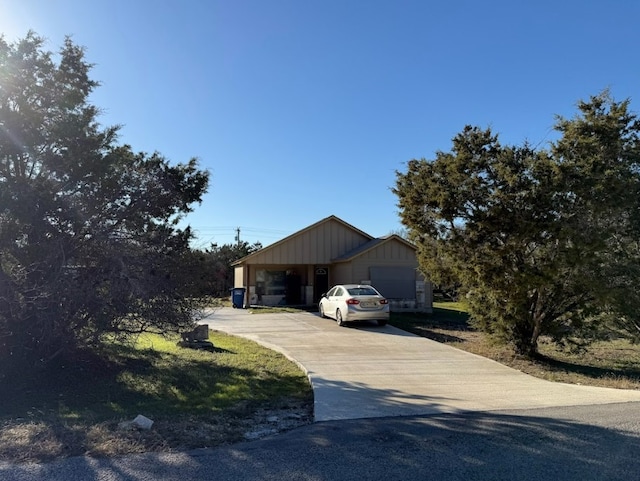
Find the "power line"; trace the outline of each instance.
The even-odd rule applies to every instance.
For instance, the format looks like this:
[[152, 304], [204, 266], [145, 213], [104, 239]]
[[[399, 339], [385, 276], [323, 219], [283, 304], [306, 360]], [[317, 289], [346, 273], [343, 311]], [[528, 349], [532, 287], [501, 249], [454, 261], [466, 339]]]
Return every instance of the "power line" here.
[[196, 227], [192, 226], [192, 230], [196, 237], [193, 241], [192, 246], [197, 249], [208, 248], [212, 243], [221, 244], [240, 244], [241, 240], [240, 234], [245, 233], [244, 237], [255, 238], [255, 242], [259, 242], [265, 246], [271, 243], [270, 240], [279, 240], [291, 234], [291, 232], [279, 229], [272, 229], [255, 227], [231, 226], [210, 226]]
[[257, 227], [237, 226], [200, 226], [196, 227], [192, 226], [192, 229], [203, 232], [220, 232], [225, 231], [234, 232], [239, 228], [243, 230], [254, 233], [262, 233], [279, 234], [286, 235], [291, 233], [291, 231], [279, 229], [273, 229]]

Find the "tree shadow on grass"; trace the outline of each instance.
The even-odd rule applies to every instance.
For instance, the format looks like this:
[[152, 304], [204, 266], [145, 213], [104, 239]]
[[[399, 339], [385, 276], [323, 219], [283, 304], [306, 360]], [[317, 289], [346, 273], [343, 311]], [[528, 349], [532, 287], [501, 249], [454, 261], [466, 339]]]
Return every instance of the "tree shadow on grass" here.
[[464, 342], [464, 339], [451, 333], [459, 331], [465, 331], [470, 330], [467, 324], [467, 319], [451, 322], [447, 321], [439, 322], [435, 322], [429, 317], [415, 315], [410, 317], [402, 316], [393, 316], [389, 324], [404, 331], [439, 342], [444, 343]]
[[102, 436], [105, 442], [130, 443], [134, 449], [153, 449], [168, 441], [156, 431], [142, 435], [138, 433], [118, 433], [118, 422], [131, 420], [140, 413], [161, 425], [184, 419], [186, 429], [196, 430], [199, 424], [227, 424], [234, 419], [248, 417], [257, 408], [290, 396], [302, 398], [310, 390], [307, 379], [301, 372], [275, 371], [268, 366], [251, 368], [235, 365], [235, 354], [227, 349], [219, 349], [215, 352], [174, 353], [135, 349], [127, 346], [118, 346], [117, 355], [97, 358], [94, 363], [65, 360], [32, 378], [28, 376], [20, 382], [10, 383], [0, 391], [0, 459], [21, 459], [23, 449], [27, 460], [44, 460], [91, 452], [90, 445], [96, 445], [92, 437]]
[[28, 417], [30, 410], [37, 418], [37, 413], [58, 413], [88, 410], [93, 411], [98, 419], [115, 416], [128, 416], [144, 410], [161, 414], [165, 412], [187, 412], [192, 414], [226, 407], [244, 392], [247, 398], [265, 398], [274, 391], [274, 386], [288, 386], [304, 376], [290, 378], [264, 368], [258, 373], [254, 370], [233, 365], [234, 352], [219, 347], [212, 352], [201, 350], [191, 350], [186, 356], [149, 349], [141, 350], [121, 344], [106, 355], [92, 355], [85, 353], [76, 358], [62, 359], [45, 370], [7, 382], [5, 388], [0, 391], [0, 417], [15, 416]]
[[541, 364], [553, 371], [560, 371], [579, 374], [595, 379], [608, 378], [622, 378], [636, 381], [640, 380], [640, 368], [636, 367], [618, 368], [602, 368], [600, 367], [574, 363], [556, 359], [540, 354], [538, 354], [535, 359], [536, 362]]
[[432, 313], [391, 313], [391, 320], [394, 325], [419, 326], [423, 326], [447, 330], [473, 330], [469, 323], [469, 314], [465, 312], [454, 310], [439, 308], [434, 308]]

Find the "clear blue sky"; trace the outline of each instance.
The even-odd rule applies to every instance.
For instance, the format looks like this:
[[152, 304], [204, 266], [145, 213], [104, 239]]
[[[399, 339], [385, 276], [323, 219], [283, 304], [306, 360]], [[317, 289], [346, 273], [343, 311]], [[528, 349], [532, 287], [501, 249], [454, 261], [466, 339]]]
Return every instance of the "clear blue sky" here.
[[629, 0], [444, 1], [414, 0], [108, 0], [0, 0], [0, 30], [8, 41], [23, 37], [30, 28], [48, 39], [48, 49], [57, 50], [67, 34], [87, 49], [87, 59], [94, 64], [93, 77], [103, 83], [92, 98], [103, 110], [102, 124], [122, 124], [121, 140], [141, 151], [158, 151], [176, 164], [195, 156], [211, 174], [211, 186], [201, 205], [186, 219], [198, 235], [197, 246], [232, 243], [238, 226], [241, 239], [266, 245], [333, 214], [372, 235], [381, 236], [400, 229], [395, 196], [391, 192], [397, 171], [411, 158], [432, 158], [437, 150], [450, 150], [451, 138], [469, 124], [492, 128], [504, 143], [530, 142], [542, 146], [551, 139], [555, 115], [573, 116], [576, 102], [609, 87], [615, 99], [631, 98], [631, 110], [640, 110], [640, 2]]

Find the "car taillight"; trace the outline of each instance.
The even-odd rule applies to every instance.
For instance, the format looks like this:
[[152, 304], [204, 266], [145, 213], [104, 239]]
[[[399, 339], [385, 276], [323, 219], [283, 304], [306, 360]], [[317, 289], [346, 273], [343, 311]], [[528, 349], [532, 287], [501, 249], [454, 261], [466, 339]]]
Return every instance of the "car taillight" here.
[[379, 303], [385, 305], [383, 304], [388, 304], [388, 300], [384, 299], [381, 299], [380, 298]]
[[357, 299], [349, 298], [351, 299], [346, 300], [346, 303], [350, 305], [356, 305], [360, 303], [361, 302]]

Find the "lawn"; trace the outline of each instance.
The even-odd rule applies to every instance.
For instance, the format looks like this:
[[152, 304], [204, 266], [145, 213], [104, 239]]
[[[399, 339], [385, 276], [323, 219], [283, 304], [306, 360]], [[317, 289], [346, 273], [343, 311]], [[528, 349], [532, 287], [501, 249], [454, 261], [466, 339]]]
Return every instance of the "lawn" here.
[[531, 375], [550, 381], [626, 389], [640, 389], [640, 347], [622, 339], [598, 342], [592, 345], [585, 351], [576, 353], [560, 349], [547, 339], [541, 338], [539, 345], [540, 356], [535, 361], [515, 355], [509, 347], [497, 343], [483, 333], [475, 330], [469, 326], [467, 313], [464, 304], [449, 302], [435, 302], [433, 314], [392, 314], [390, 324], [402, 329], [497, 361]]
[[[214, 446], [240, 441], [262, 424], [267, 433], [276, 429], [267, 421], [279, 417], [279, 427], [283, 427], [283, 417], [288, 417], [291, 428], [312, 421], [313, 394], [307, 378], [297, 365], [280, 354], [247, 340], [212, 331], [209, 338], [215, 345], [214, 352], [177, 347], [177, 338], [165, 338], [155, 335], [143, 335], [132, 346], [108, 341], [101, 356], [87, 355], [70, 362], [62, 362], [39, 375], [5, 384], [0, 394], [0, 461], [45, 461], [61, 457], [77, 455], [109, 456], [141, 452], [179, 450]], [[147, 431], [129, 428], [126, 423], [140, 414], [154, 421], [153, 428]]]

